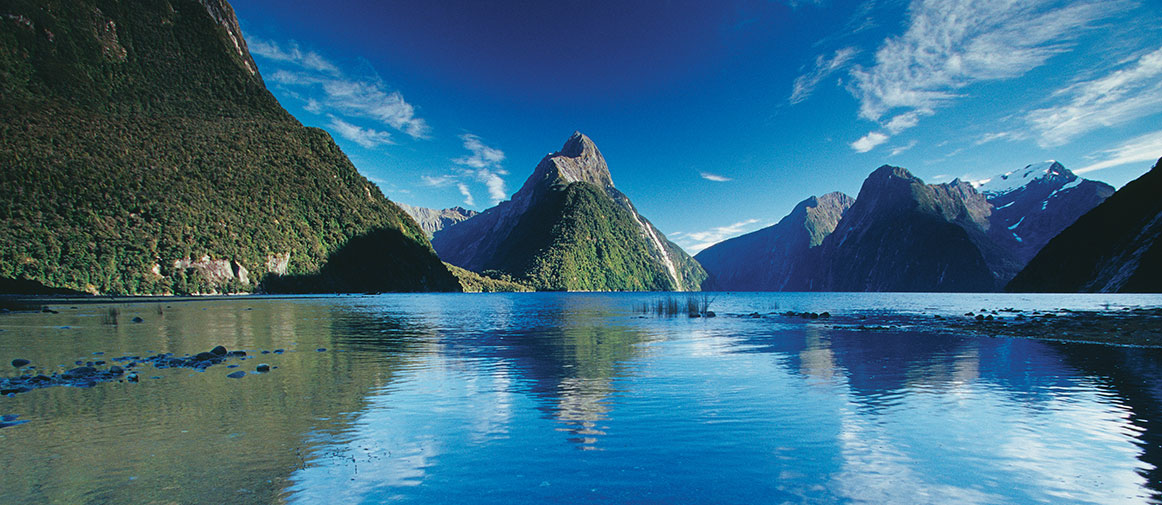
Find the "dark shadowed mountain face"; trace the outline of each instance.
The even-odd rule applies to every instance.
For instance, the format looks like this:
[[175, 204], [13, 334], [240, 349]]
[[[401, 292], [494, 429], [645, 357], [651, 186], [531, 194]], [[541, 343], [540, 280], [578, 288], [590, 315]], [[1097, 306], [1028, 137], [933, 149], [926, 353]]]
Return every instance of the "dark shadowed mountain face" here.
[[573, 134], [560, 151], [545, 157], [513, 198], [464, 221], [441, 230], [433, 236], [433, 245], [445, 261], [471, 270], [509, 277], [540, 289], [569, 290], [697, 290], [705, 276], [704, 269], [640, 215], [628, 198], [614, 187], [608, 167], [601, 153], [589, 138], [579, 132]]
[[993, 208], [989, 221], [988, 235], [995, 243], [1013, 252], [1018, 262], [1023, 266], [1051, 239], [1114, 193], [1114, 188], [1104, 183], [1078, 177], [1056, 161], [1028, 165], [1022, 169], [993, 177], [976, 186]]
[[[325, 131], [304, 127], [287, 113], [267, 90], [249, 54], [230, 5], [223, 0], [98, 1], [94, 0], [9, 0], [0, 7], [0, 170], [0, 277], [0, 285], [33, 285], [95, 293], [128, 294], [254, 291], [268, 278], [293, 277], [295, 290], [362, 291], [454, 290], [459, 286], [434, 253], [419, 227], [358, 172]], [[346, 284], [349, 269], [363, 270], [358, 287]], [[332, 265], [332, 261], [367, 261], [358, 265]]]
[[440, 210], [418, 207], [396, 202], [399, 207], [412, 217], [429, 238], [436, 232], [453, 224], [460, 222], [478, 214], [476, 211], [465, 209], [459, 206]]
[[1023, 292], [1162, 292], [1162, 205], [1162, 159], [1149, 172], [1126, 185], [1051, 240], [1007, 286], [1008, 291]]
[[818, 267], [819, 253], [818, 247], [833, 230], [854, 200], [843, 193], [830, 193], [819, 197], [812, 197], [799, 203], [792, 211], [775, 225], [721, 242], [699, 253], [695, 258], [707, 271], [708, 277], [702, 288], [709, 290], [734, 291], [801, 291], [809, 289], [813, 280], [812, 276]]
[[[970, 196], [976, 194], [962, 183], [927, 185], [904, 169], [884, 165], [866, 179], [855, 202], [846, 212], [834, 231], [822, 243], [820, 268], [810, 289], [832, 291], [991, 291], [996, 290], [996, 282], [985, 254], [977, 244], [984, 241], [985, 205]], [[1001, 251], [991, 251], [994, 265], [1006, 263]]]

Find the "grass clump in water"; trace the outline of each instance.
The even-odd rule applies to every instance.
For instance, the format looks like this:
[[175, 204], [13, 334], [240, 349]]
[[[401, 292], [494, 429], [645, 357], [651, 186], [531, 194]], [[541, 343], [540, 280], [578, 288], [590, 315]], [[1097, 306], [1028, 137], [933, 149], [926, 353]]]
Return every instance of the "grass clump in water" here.
[[651, 314], [659, 316], [678, 316], [684, 314], [691, 318], [708, 317], [716, 317], [715, 313], [708, 309], [714, 300], [708, 295], [687, 295], [684, 300], [678, 297], [672, 296], [657, 299], [652, 302], [645, 302], [634, 305], [636, 312], [644, 314]]

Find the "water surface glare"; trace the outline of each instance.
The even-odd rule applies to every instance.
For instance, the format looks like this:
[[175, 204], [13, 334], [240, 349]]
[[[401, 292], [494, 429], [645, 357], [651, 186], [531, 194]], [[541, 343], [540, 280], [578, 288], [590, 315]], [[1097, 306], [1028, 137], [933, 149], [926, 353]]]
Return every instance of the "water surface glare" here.
[[[1162, 306], [1159, 295], [717, 294], [711, 305], [719, 317], [697, 319], [640, 314], [634, 308], [667, 294], [528, 294], [404, 295], [163, 301], [159, 303], [51, 305], [59, 313], [19, 312], [0, 315], [0, 376], [17, 374], [7, 362], [23, 357], [47, 374], [88, 362], [151, 353], [195, 354], [220, 344], [249, 354], [206, 369], [138, 367], [139, 383], [109, 381], [88, 388], [51, 387], [0, 398], [0, 414], [25, 423], [0, 427], [0, 499], [7, 503], [722, 503], [950, 503], [985, 504], [1162, 503], [1162, 354], [1158, 350], [971, 336], [914, 327], [858, 330], [821, 320], [739, 316], [788, 310], [869, 315], [894, 312], [954, 315], [978, 309], [1116, 309]], [[259, 362], [276, 367], [269, 373], [253, 374]], [[225, 377], [238, 369], [249, 373], [240, 380]]]

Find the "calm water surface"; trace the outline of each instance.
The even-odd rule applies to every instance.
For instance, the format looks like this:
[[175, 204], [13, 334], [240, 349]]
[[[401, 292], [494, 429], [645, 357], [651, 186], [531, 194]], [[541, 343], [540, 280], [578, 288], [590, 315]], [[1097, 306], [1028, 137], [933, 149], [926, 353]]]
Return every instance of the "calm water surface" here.
[[[887, 311], [952, 315], [983, 308], [1099, 309], [1162, 305], [1159, 296], [792, 294], [715, 294], [712, 319], [642, 315], [634, 307], [666, 295], [542, 294], [430, 295], [180, 301], [130, 304], [52, 305], [59, 313], [0, 314], [0, 367], [21, 356], [46, 371], [73, 367], [75, 362], [151, 352], [197, 353], [219, 344], [248, 351], [253, 359], [229, 362], [251, 372], [259, 362], [278, 367], [270, 373], [228, 380], [225, 364], [204, 371], [144, 368], [138, 384], [111, 382], [89, 388], [55, 387], [0, 398], [0, 412], [28, 422], [0, 429], [0, 500], [6, 503], [717, 503], [723, 504], [790, 503], [1162, 503], [1162, 354], [1153, 350], [964, 336], [919, 329], [858, 331], [821, 321], [731, 316], [787, 310], [877, 315]], [[257, 354], [282, 347], [286, 354]]]

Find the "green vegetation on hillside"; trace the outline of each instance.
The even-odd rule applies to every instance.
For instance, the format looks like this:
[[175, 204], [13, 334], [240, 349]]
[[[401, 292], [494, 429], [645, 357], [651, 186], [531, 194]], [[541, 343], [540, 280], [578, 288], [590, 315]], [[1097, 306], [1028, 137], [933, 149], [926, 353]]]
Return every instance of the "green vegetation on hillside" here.
[[[0, 9], [0, 188], [0, 279], [30, 281], [54, 288], [114, 294], [233, 292], [254, 290], [273, 271], [299, 279], [316, 277], [312, 284], [297, 283], [298, 289], [337, 291], [367, 290], [341, 282], [348, 278], [378, 278], [377, 291], [456, 290], [459, 284], [437, 259], [419, 226], [362, 177], [325, 131], [304, 127], [281, 108], [220, 25], [195, 0], [147, 1], [85, 0], [49, 1], [14, 0]], [[329, 258], [355, 256], [365, 260], [361, 276], [338, 275], [319, 280]], [[371, 235], [384, 249], [343, 254], [351, 239]]]
[[[541, 290], [600, 291], [660, 291], [673, 289], [669, 275], [660, 261], [653, 260], [641, 234], [641, 228], [626, 209], [616, 204], [601, 188], [586, 182], [575, 182], [563, 187], [555, 187], [535, 208], [526, 212], [495, 256], [496, 262], [486, 267], [512, 275], [515, 280]], [[703, 278], [694, 278], [693, 283], [696, 287]]]
[[535, 290], [531, 287], [506, 279], [507, 275], [501, 274], [500, 279], [470, 271], [445, 262], [445, 265], [456, 277], [460, 284], [463, 291], [467, 293], [494, 292], [530, 292]]

